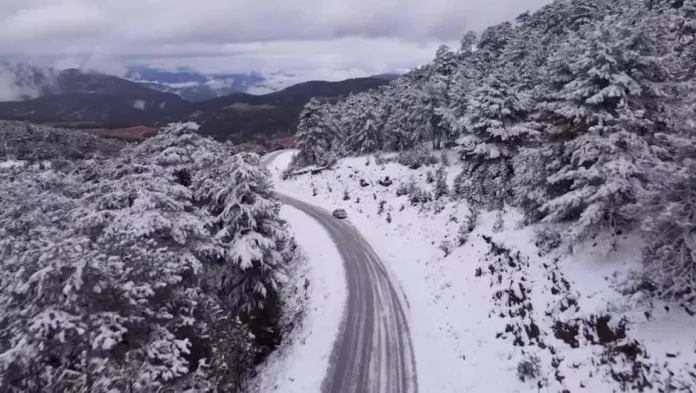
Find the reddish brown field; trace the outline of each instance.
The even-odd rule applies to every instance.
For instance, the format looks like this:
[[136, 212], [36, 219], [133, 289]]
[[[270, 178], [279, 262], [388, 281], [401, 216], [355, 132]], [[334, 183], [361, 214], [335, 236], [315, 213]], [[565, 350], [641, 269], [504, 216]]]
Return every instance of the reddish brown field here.
[[118, 139], [130, 142], [138, 142], [157, 135], [159, 129], [143, 126], [135, 126], [135, 127], [112, 129], [104, 129], [92, 130], [92, 132], [102, 137]]
[[271, 141], [271, 146], [275, 149], [285, 149], [294, 148], [296, 145], [296, 138], [293, 136], [290, 137], [282, 138]]

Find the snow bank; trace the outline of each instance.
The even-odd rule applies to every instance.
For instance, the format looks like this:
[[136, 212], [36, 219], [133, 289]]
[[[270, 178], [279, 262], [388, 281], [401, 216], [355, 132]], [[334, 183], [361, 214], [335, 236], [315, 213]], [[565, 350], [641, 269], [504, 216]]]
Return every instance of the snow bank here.
[[6, 160], [4, 161], [0, 161], [0, 169], [10, 170], [14, 170], [22, 168], [39, 169], [48, 169], [52, 168], [52, 163], [49, 161], [40, 161], [32, 163], [28, 161], [24, 160]]
[[[688, 374], [696, 364], [696, 319], [690, 316], [690, 311], [646, 302], [637, 295], [626, 294], [625, 279], [639, 267], [641, 241], [627, 236], [621, 240], [617, 251], [605, 258], [589, 244], [569, 257], [554, 251], [544, 256], [535, 245], [534, 228], [520, 226], [521, 215], [513, 210], [481, 213], [475, 229], [464, 245], [459, 245], [459, 228], [472, 211], [464, 203], [447, 199], [412, 206], [407, 196], [397, 196], [398, 185], [412, 181], [420, 188], [431, 191], [435, 184], [428, 182], [428, 172], [435, 172], [437, 166], [411, 170], [395, 163], [380, 165], [365, 157], [344, 159], [332, 170], [314, 174], [304, 174], [285, 181], [280, 180], [280, 173], [287, 165], [293, 152], [279, 154], [270, 166], [278, 191], [327, 209], [345, 208], [349, 219], [372, 244], [408, 297], [420, 392], [529, 392], [585, 389], [589, 391], [636, 390], [657, 391], [669, 383], [696, 386], [696, 379]], [[453, 164], [447, 170], [450, 184], [459, 169]]]
[[320, 392], [321, 383], [326, 374], [333, 345], [340, 328], [347, 295], [347, 290], [342, 261], [334, 244], [325, 230], [315, 221], [300, 211], [285, 205], [281, 211], [281, 216], [290, 224], [291, 232], [307, 257], [293, 273], [290, 282], [296, 284], [287, 309], [299, 311], [296, 319], [299, 323], [281, 345], [259, 369], [259, 374], [252, 383], [252, 391], [260, 393], [272, 392], [289, 393], [309, 393]]
[[0, 169], [8, 169], [24, 167], [27, 164], [23, 161], [9, 160], [5, 161], [0, 161]]

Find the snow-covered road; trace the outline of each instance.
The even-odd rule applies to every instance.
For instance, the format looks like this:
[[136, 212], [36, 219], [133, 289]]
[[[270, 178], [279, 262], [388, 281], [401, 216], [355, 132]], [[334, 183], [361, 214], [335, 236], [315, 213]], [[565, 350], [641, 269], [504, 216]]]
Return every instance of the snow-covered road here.
[[[335, 244], [344, 263], [348, 287], [348, 297], [344, 320], [334, 346], [331, 362], [321, 390], [326, 393], [416, 393], [418, 389], [414, 354], [403, 298], [392, 283], [383, 264], [370, 245], [356, 229], [346, 221], [337, 220], [325, 210], [280, 194], [280, 198], [284, 203], [305, 213], [324, 227]], [[273, 153], [263, 158], [264, 165], [272, 162], [278, 153]]]

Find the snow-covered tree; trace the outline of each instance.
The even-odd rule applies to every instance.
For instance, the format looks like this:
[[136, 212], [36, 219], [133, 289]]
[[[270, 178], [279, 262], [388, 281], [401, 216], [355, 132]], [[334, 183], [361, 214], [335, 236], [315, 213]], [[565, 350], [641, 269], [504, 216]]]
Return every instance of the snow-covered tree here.
[[228, 299], [243, 312], [250, 313], [264, 308], [267, 298], [276, 296], [280, 284], [285, 280], [285, 268], [282, 254], [287, 234], [284, 221], [279, 217], [280, 204], [274, 197], [268, 173], [261, 167], [259, 157], [250, 153], [240, 153], [220, 167], [210, 168], [206, 175], [193, 184], [194, 197], [199, 205], [206, 208], [212, 216], [208, 226], [215, 240], [216, 254], [218, 267], [213, 272], [220, 295]]
[[696, 0], [684, 0], [673, 23], [676, 25], [676, 47], [678, 63], [678, 74], [681, 80], [694, 80], [696, 77]]
[[568, 24], [568, 15], [570, 11], [567, 1], [554, 1], [544, 6], [530, 16], [523, 18], [523, 22], [527, 24], [531, 27], [549, 35], [553, 35], [562, 37], [567, 30]]
[[214, 241], [212, 249], [207, 252], [211, 264], [206, 274], [206, 281], [220, 298], [232, 305], [244, 323], [248, 325], [263, 353], [276, 346], [279, 334], [277, 326], [281, 304], [279, 293], [280, 287], [286, 280], [286, 266], [293, 258], [293, 241], [288, 234], [285, 222], [279, 217], [280, 203], [275, 199], [268, 172], [262, 167], [258, 155], [249, 153], [239, 153], [219, 167], [210, 168], [193, 186], [196, 204], [207, 210], [212, 215], [206, 225]]
[[511, 22], [504, 22], [500, 24], [486, 28], [482, 33], [476, 48], [475, 57], [477, 61], [474, 65], [482, 72], [486, 71], [488, 67], [494, 64], [504, 52], [506, 47], [510, 42], [514, 33]]
[[466, 184], [459, 183], [458, 191], [472, 203], [496, 206], [509, 200], [510, 184], [513, 173], [511, 160], [522, 145], [536, 135], [535, 125], [525, 121], [530, 106], [525, 97], [516, 94], [511, 86], [503, 78], [493, 74], [487, 78], [484, 84], [472, 93], [469, 108], [468, 132], [457, 141], [459, 153], [466, 172]]
[[171, 123], [161, 129], [158, 135], [145, 141], [130, 152], [135, 161], [146, 163], [152, 163], [175, 170], [184, 169], [191, 171], [200, 170], [217, 164], [220, 160], [232, 155], [236, 152], [229, 144], [221, 144], [208, 137], [204, 137], [196, 132], [199, 128], [198, 124], [191, 122]]
[[[649, 136], [656, 124], [650, 118], [659, 110], [654, 104], [663, 94], [660, 83], [669, 76], [659, 57], [650, 52], [655, 48], [642, 33], [620, 19], [607, 17], [595, 29], [570, 39], [551, 62], [549, 91], [540, 99], [541, 120], [547, 124], [547, 145], [539, 147], [544, 151], [536, 157], [550, 156], [543, 165], [555, 167], [550, 173], [546, 171], [534, 175], [544, 183], [544, 191], [522, 187], [517, 190], [520, 200], [538, 196], [540, 201], [545, 200], [537, 212], [530, 212], [530, 216], [543, 216], [546, 222], [576, 221], [568, 237], [573, 240], [581, 240], [598, 233], [601, 229], [608, 229], [613, 236], [632, 222], [621, 214], [621, 208], [632, 201], [641, 190], [644, 178], [638, 163], [642, 160], [650, 160]], [[560, 144], [563, 148], [556, 154], [547, 154], [555, 149], [552, 144]]]
[[610, 12], [610, 4], [604, 0], [572, 0], [570, 3], [570, 8], [567, 16], [569, 25], [573, 29], [578, 30], [601, 19]]
[[429, 95], [419, 85], [413, 84], [408, 84], [400, 90], [399, 95], [395, 97], [392, 114], [385, 126], [388, 138], [387, 145], [390, 149], [399, 151], [409, 149], [420, 143], [429, 139], [432, 135], [432, 121], [433, 109]]
[[646, 169], [650, 182], [649, 190], [642, 194], [635, 205], [630, 208], [630, 212], [643, 218], [641, 228], [648, 244], [644, 251], [645, 274], [646, 278], [656, 284], [660, 295], [668, 300], [679, 300], [691, 304], [696, 303], [696, 204], [696, 141], [691, 138], [682, 138], [660, 135], [664, 146], [669, 146], [672, 160], [655, 162]]
[[516, 91], [526, 93], [531, 92], [544, 83], [541, 70], [547, 65], [548, 59], [558, 46], [556, 37], [548, 34], [530, 25], [531, 21], [529, 15], [518, 17], [519, 25], [514, 29], [513, 33], [499, 58], [499, 68], [495, 71], [507, 77]]
[[436, 53], [435, 57], [432, 63], [432, 72], [435, 74], [442, 75], [447, 77], [452, 76], [458, 67], [458, 60], [456, 55], [450, 48], [445, 45], [441, 45], [438, 49]]
[[[70, 175], [49, 171], [14, 179], [11, 186], [3, 189], [3, 212], [0, 221], [3, 288], [0, 297], [3, 304], [0, 322], [6, 335], [0, 342], [0, 385], [3, 391], [145, 391], [153, 389], [198, 390], [212, 389], [220, 383], [238, 384], [242, 375], [236, 375], [234, 381], [220, 379], [206, 368], [206, 361], [221, 365], [220, 358], [228, 354], [214, 354], [207, 338], [222, 340], [222, 331], [212, 331], [210, 323], [220, 324], [226, 313], [218, 301], [200, 290], [200, 281], [203, 264], [196, 254], [208, 248], [209, 238], [203, 223], [192, 211], [189, 192], [158, 165], [134, 165], [118, 160], [112, 163], [121, 170], [95, 170], [93, 161], [84, 164], [90, 167]], [[224, 335], [232, 334], [240, 353], [253, 357], [250, 337], [241, 325], [233, 325]], [[96, 173], [102, 175], [92, 180], [84, 176]]]
[[440, 149], [443, 143], [447, 143], [455, 137], [446, 120], [450, 106], [450, 86], [454, 75], [458, 67], [458, 60], [456, 54], [444, 45], [439, 47], [431, 70], [432, 74], [427, 82], [426, 89], [430, 98], [430, 105], [432, 113], [430, 115], [430, 128], [433, 132], [431, 137], [434, 149]]
[[124, 147], [124, 143], [110, 139], [106, 139], [89, 133], [75, 130], [61, 129], [17, 121], [4, 121], [0, 122], [0, 160], [9, 159], [22, 160], [33, 162], [64, 160], [74, 160], [92, 158], [99, 156], [114, 156]]
[[353, 113], [354, 118], [352, 122], [352, 126], [351, 132], [346, 141], [346, 143], [350, 151], [360, 154], [376, 152], [382, 149], [384, 145], [383, 139], [384, 136], [383, 131], [384, 125], [378, 102], [375, 96], [368, 92], [360, 95]]
[[436, 200], [449, 195], [449, 187], [447, 181], [447, 175], [446, 170], [444, 166], [440, 166], [435, 174], [435, 184], [433, 193]]
[[476, 33], [472, 31], [467, 31], [462, 37], [460, 44], [459, 55], [460, 53], [460, 58], [464, 58], [470, 56], [474, 51], [477, 44], [478, 38]]
[[305, 106], [301, 113], [296, 135], [299, 152], [294, 158], [300, 166], [317, 164], [318, 165], [323, 165], [327, 164], [327, 158], [333, 147], [333, 143], [335, 138], [335, 130], [331, 127], [331, 123], [326, 121], [325, 107], [318, 99], [311, 99]]
[[[277, 204], [268, 187], [267, 174], [259, 168], [258, 156], [230, 156], [231, 149], [191, 132], [190, 125], [173, 125], [157, 137], [123, 150], [118, 158], [80, 160], [69, 173], [31, 165], [20, 169], [0, 167], [0, 302], [0, 391], [238, 391], [260, 356], [275, 344], [280, 301], [277, 297], [277, 284], [285, 278], [281, 267], [293, 258], [293, 243], [277, 213]], [[278, 269], [270, 273], [263, 267], [274, 263]], [[245, 270], [220, 263], [234, 261]], [[264, 255], [259, 262], [247, 255]], [[255, 212], [251, 205], [269, 209]], [[228, 281], [220, 285], [223, 274]]]
[[454, 140], [465, 132], [466, 124], [466, 115], [469, 105], [470, 96], [475, 87], [480, 80], [480, 74], [465, 61], [457, 70], [450, 80], [448, 96], [449, 98], [448, 107], [440, 109], [442, 118], [449, 132], [448, 139]]

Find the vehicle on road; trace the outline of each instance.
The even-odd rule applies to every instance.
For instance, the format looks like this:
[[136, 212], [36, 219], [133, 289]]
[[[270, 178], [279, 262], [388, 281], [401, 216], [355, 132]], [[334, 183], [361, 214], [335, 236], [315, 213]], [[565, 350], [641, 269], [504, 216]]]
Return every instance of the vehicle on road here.
[[333, 216], [340, 219], [344, 219], [347, 218], [347, 212], [343, 209], [337, 209], [332, 212]]

